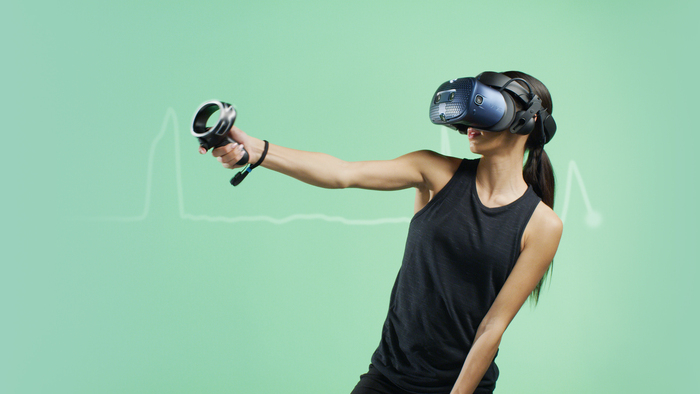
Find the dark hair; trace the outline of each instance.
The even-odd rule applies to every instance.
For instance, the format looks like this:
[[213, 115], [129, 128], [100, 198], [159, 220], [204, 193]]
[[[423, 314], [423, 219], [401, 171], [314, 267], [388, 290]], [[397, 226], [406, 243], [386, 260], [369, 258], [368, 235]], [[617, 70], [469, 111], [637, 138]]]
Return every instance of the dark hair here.
[[[543, 136], [541, 132], [541, 119], [538, 119], [534, 129], [530, 134], [525, 146], [529, 154], [523, 169], [523, 175], [525, 182], [532, 186], [534, 191], [542, 200], [547, 205], [551, 208], [554, 208], [555, 186], [555, 180], [553, 168], [547, 154], [544, 150]], [[548, 90], [544, 84], [535, 78], [527, 74], [516, 71], [502, 72], [507, 76], [513, 78], [521, 78], [528, 82], [536, 94], [542, 101], [542, 105], [551, 114], [553, 110], [551, 96]], [[530, 301], [536, 305], [539, 299], [541, 289], [547, 278], [551, 273], [553, 266], [551, 262], [543, 277], [530, 295]]]

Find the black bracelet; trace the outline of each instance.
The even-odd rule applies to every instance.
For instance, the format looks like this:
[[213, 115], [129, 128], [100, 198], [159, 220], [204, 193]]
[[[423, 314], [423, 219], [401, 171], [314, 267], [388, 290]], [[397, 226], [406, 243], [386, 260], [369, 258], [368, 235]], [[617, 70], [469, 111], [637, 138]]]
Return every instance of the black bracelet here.
[[241, 183], [250, 172], [262, 163], [266, 156], [269, 148], [269, 144], [267, 140], [264, 140], [265, 145], [262, 153], [259, 159], [256, 163], [252, 165], [248, 165], [241, 171], [232, 178], [230, 182], [234, 187]]

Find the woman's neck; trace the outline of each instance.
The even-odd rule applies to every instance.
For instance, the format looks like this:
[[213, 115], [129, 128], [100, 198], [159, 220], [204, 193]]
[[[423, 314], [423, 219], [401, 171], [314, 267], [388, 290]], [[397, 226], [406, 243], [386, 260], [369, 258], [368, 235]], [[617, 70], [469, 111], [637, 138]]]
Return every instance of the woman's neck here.
[[524, 194], [528, 187], [523, 177], [523, 159], [524, 155], [518, 155], [508, 154], [506, 155], [490, 155], [482, 157], [477, 168], [476, 181], [478, 195], [484, 205], [488, 207], [493, 207], [506, 205], [516, 200]]

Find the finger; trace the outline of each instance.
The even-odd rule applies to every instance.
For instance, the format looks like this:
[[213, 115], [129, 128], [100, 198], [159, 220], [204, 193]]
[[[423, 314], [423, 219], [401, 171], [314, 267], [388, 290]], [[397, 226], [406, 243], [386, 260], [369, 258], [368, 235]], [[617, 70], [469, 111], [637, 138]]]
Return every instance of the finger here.
[[231, 143], [220, 147], [218, 147], [212, 150], [212, 155], [215, 157], [219, 157], [223, 156], [231, 151], [235, 149], [235, 147], [239, 144], [235, 143]]
[[217, 158], [222, 164], [224, 168], [233, 169], [241, 166], [237, 164], [243, 156], [243, 146], [238, 144], [232, 151], [221, 157]]
[[207, 151], [208, 150], [203, 147], [201, 145], [199, 148], [199, 153], [202, 154], [206, 154]]
[[243, 156], [243, 149], [244, 149], [243, 145], [239, 144], [227, 153], [220, 157], [222, 163], [226, 163], [231, 165], [235, 165], [239, 161], [240, 161]]

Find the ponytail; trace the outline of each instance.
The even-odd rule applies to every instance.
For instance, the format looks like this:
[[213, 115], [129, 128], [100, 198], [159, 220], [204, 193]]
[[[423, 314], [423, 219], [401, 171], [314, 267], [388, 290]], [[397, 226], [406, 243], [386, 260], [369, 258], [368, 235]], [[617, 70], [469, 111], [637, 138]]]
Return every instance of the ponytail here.
[[[542, 120], [538, 119], [535, 126], [526, 143], [525, 148], [529, 153], [523, 169], [523, 175], [524, 179], [533, 189], [543, 202], [551, 208], [554, 206], [555, 188], [555, 181], [553, 168], [547, 154], [544, 150], [544, 145], [546, 142]], [[552, 113], [552, 101], [550, 93], [544, 84], [535, 78], [527, 74], [516, 71], [509, 71], [502, 73], [512, 78], [523, 78], [531, 85], [533, 90], [542, 101], [543, 108], [547, 109], [550, 114]], [[550, 263], [548, 268], [543, 277], [530, 295], [530, 300], [532, 304], [537, 304], [542, 286], [550, 275], [554, 265]]]
[[[529, 138], [527, 147], [529, 152], [523, 171], [524, 180], [530, 185], [543, 202], [551, 208], [554, 206], [555, 188], [555, 181], [553, 168], [547, 154], [539, 141], [535, 146], [528, 147], [532, 138]], [[541, 289], [553, 268], [553, 261], [549, 266], [543, 277], [530, 295], [530, 302], [536, 305], [539, 299]]]
[[542, 146], [530, 147], [527, 160], [523, 170], [523, 176], [525, 181], [532, 186], [536, 194], [541, 198], [543, 202], [551, 208], [554, 206], [555, 182], [553, 168], [547, 154], [544, 150]]

